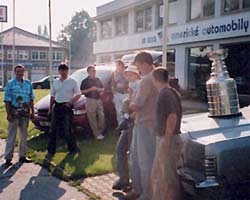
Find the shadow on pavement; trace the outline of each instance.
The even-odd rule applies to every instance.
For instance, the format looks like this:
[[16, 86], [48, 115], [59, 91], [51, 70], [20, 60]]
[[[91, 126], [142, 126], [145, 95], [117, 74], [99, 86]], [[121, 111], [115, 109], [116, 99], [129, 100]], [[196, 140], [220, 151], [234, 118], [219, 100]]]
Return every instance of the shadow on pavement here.
[[[60, 187], [61, 180], [56, 178], [51, 178], [51, 177], [46, 169], [41, 168], [37, 176], [35, 176], [31, 177], [28, 183], [22, 191], [21, 190], [20, 196], [20, 200], [34, 199], [39, 200], [44, 200], [44, 199], [48, 200], [52, 200], [59, 199], [65, 194], [66, 190], [61, 188]], [[44, 162], [48, 162], [49, 159], [50, 161], [50, 157], [49, 156]]]
[[0, 194], [4, 189], [4, 188], [8, 187], [13, 181], [10, 180], [12, 176], [14, 176], [17, 171], [22, 165], [21, 163], [15, 163], [15, 164], [11, 166], [7, 166], [5, 163], [0, 166]]

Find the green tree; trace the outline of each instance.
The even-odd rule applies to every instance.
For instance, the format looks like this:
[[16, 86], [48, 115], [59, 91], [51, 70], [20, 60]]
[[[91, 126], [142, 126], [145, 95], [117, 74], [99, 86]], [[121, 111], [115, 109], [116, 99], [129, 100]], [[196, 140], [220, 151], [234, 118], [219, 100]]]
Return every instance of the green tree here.
[[38, 35], [41, 36], [42, 34], [42, 28], [40, 24], [38, 27]]
[[48, 32], [47, 25], [44, 25], [43, 34], [44, 37], [48, 38]]
[[65, 45], [65, 46], [69, 44], [69, 40], [70, 40], [71, 52], [71, 60], [72, 66], [79, 67], [84, 67], [88, 64], [92, 63], [94, 60], [93, 52], [93, 48], [92, 31], [95, 24], [94, 22], [86, 11], [82, 10], [82, 11], [76, 13], [72, 18], [70, 22], [66, 27], [61, 30], [58, 37], [57, 36], [58, 41]]

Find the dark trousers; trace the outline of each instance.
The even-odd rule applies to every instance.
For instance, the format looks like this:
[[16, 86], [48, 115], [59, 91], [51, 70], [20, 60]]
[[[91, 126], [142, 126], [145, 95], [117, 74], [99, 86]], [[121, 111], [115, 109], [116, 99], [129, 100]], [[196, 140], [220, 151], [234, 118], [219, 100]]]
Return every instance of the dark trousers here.
[[49, 133], [48, 144], [48, 153], [55, 153], [56, 149], [56, 139], [58, 131], [60, 131], [64, 137], [67, 143], [68, 149], [70, 152], [76, 150], [76, 141], [74, 136], [72, 133], [72, 127], [71, 127], [73, 119], [73, 112], [72, 108], [67, 107], [64, 103], [55, 103], [55, 105], [52, 113], [51, 128]]

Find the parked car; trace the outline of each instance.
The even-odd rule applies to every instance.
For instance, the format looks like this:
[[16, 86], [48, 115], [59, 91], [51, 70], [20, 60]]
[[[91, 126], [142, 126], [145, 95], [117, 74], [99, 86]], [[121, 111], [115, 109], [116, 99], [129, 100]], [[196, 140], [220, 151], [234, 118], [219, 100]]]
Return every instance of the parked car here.
[[[50, 87], [50, 76], [47, 76], [37, 81], [33, 82], [32, 83], [33, 88], [36, 89], [49, 89]], [[52, 78], [52, 83], [53, 81], [53, 80], [59, 77], [58, 75], [53, 75]]]
[[[116, 126], [116, 115], [115, 108], [112, 101], [113, 97], [112, 93], [110, 89], [110, 80], [113, 72], [115, 68], [114, 66], [107, 66], [101, 65], [103, 66], [96, 66], [96, 76], [101, 80], [103, 84], [105, 89], [101, 96], [103, 102], [104, 108], [105, 118], [107, 122], [108, 127], [107, 128]], [[43, 131], [48, 131], [50, 126], [50, 122], [48, 114], [50, 99], [50, 95], [47, 95], [37, 103], [34, 105], [35, 115], [32, 121], [36, 128]], [[74, 109], [73, 124], [74, 130], [79, 128], [84, 129], [89, 129], [89, 125], [86, 113], [85, 105], [86, 99], [83, 94], [80, 99], [74, 104]], [[84, 68], [74, 72], [70, 77], [74, 79], [79, 83], [79, 88], [83, 79], [85, 79], [88, 75], [86, 68]]]
[[231, 199], [250, 199], [249, 183], [250, 179], [250, 106], [241, 109], [242, 116], [221, 117], [217, 118], [208, 117], [208, 113], [203, 113], [184, 116], [182, 123], [182, 131], [181, 137], [183, 140], [183, 147], [178, 172], [183, 187], [186, 193], [196, 198], [191, 199], [217, 199]]

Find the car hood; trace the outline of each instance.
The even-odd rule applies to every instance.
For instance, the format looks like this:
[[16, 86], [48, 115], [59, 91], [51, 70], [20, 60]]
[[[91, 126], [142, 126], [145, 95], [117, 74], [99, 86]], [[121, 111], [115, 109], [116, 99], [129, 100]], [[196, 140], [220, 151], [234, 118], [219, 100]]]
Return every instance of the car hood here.
[[[42, 110], [48, 110], [50, 105], [50, 100], [51, 96], [50, 94], [44, 97], [40, 100], [34, 105], [35, 109]], [[81, 95], [80, 99], [74, 104], [74, 109], [79, 109], [77, 110], [84, 109], [85, 109], [85, 105], [86, 99], [84, 95]]]
[[200, 143], [207, 145], [213, 143], [240, 138], [246, 137], [250, 137], [250, 106], [241, 109], [242, 116], [227, 117], [219, 118], [214, 118], [208, 117], [208, 113], [204, 113], [192, 115], [185, 116], [182, 121], [181, 132], [188, 134], [191, 139], [195, 140]]

